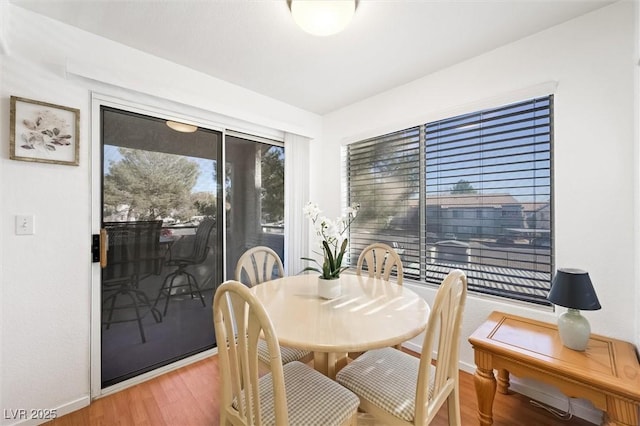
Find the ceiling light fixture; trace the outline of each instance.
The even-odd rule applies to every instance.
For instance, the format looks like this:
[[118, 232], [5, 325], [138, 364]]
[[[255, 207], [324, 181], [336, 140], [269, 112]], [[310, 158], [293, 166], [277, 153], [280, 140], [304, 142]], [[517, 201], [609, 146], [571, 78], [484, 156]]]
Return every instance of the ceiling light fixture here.
[[172, 129], [180, 132], [187, 133], [191, 133], [195, 132], [198, 128], [197, 126], [191, 125], [184, 123], [172, 121], [166, 121], [166, 125]]
[[348, 25], [354, 14], [356, 7], [356, 0], [288, 0], [289, 5], [292, 16], [297, 25], [307, 32], [314, 35], [321, 36], [328, 36], [340, 32]]

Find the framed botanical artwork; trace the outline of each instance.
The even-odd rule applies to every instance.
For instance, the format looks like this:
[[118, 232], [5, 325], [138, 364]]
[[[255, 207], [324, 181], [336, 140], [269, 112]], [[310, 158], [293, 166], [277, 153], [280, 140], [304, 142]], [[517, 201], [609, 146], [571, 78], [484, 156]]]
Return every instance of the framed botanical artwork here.
[[79, 165], [79, 128], [80, 110], [73, 108], [12, 96], [10, 100], [10, 158], [15, 160], [40, 162], [69, 165]]

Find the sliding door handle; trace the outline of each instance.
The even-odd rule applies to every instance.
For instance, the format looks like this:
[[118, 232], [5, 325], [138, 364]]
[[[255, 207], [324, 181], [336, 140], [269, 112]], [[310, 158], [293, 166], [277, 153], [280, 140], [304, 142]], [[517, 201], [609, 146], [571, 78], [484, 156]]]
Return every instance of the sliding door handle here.
[[92, 262], [96, 263], [96, 261], [100, 263], [101, 268], [105, 268], [107, 265], [108, 236], [106, 229], [102, 228], [99, 234], [93, 234], [92, 237], [91, 251], [92, 255]]
[[99, 259], [101, 268], [105, 268], [107, 265], [107, 261], [108, 239], [108, 235], [106, 229], [102, 228], [100, 230], [100, 257]]

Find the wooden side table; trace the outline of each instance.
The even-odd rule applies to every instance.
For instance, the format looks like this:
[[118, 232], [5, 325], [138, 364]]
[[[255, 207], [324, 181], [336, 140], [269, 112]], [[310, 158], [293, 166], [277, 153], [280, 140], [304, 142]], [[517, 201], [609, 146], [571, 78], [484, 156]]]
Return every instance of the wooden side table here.
[[[494, 311], [488, 318], [468, 339], [474, 349], [475, 361], [477, 368], [474, 379], [477, 396], [479, 421], [481, 425], [489, 425], [493, 423], [492, 409], [496, 388], [500, 393], [507, 394], [509, 386], [509, 373], [522, 377], [527, 377], [554, 385], [568, 396], [588, 399], [598, 408], [605, 412], [603, 425], [638, 425], [638, 410], [640, 406], [640, 365], [635, 347], [630, 343], [598, 335], [592, 334], [586, 351], [582, 352], [572, 350], [563, 346], [560, 340], [556, 325]], [[498, 370], [497, 382], [493, 370]]]

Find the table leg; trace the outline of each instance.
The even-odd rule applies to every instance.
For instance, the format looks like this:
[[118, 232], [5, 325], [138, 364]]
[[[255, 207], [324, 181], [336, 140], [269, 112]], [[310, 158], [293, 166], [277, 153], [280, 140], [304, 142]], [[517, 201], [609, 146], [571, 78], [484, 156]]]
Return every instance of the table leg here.
[[474, 382], [477, 396], [478, 412], [478, 419], [481, 426], [488, 426], [493, 423], [492, 410], [493, 403], [497, 386], [491, 363], [491, 355], [480, 351], [475, 351], [475, 361], [477, 368], [474, 377]]
[[347, 353], [334, 353], [314, 352], [314, 368], [326, 376], [334, 380], [338, 371], [347, 364]]
[[335, 379], [335, 374], [337, 374], [341, 369], [347, 365], [348, 361], [348, 353], [339, 353], [341, 354], [336, 354], [334, 376]]
[[497, 377], [497, 389], [499, 393], [504, 394], [509, 394], [511, 393], [509, 389], [510, 383], [510, 377], [508, 371], [503, 369], [499, 369]]
[[608, 395], [606, 398], [607, 409], [603, 417], [603, 426], [638, 426], [639, 422], [638, 415], [638, 405], [632, 402], [617, 398]]
[[320, 352], [314, 352], [314, 368], [318, 371], [326, 376], [327, 374], [328, 376], [328, 353]]

